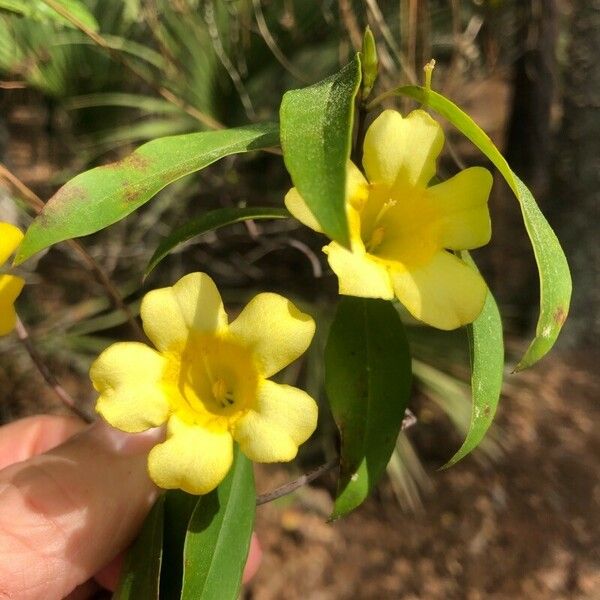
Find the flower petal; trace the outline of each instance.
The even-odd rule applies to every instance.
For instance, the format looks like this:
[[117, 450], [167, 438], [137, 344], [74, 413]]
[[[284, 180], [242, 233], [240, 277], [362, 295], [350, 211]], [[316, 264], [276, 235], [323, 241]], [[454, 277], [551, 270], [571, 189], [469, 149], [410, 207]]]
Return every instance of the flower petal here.
[[323, 230], [306, 203], [295, 187], [289, 190], [285, 197], [284, 202], [286, 207], [292, 215], [295, 218], [304, 225], [319, 233], [323, 233]]
[[464, 170], [448, 180], [427, 189], [426, 194], [426, 201], [430, 202], [434, 210], [439, 216], [439, 233], [442, 246], [449, 249], [460, 250], [477, 248], [488, 243], [491, 236], [491, 225], [489, 212], [487, 204], [493, 181], [492, 175], [487, 169], [480, 167], [473, 167]]
[[445, 251], [441, 251], [428, 263], [423, 267], [412, 271], [396, 271], [391, 273], [396, 295], [400, 301], [414, 317], [434, 327], [445, 330], [451, 330], [472, 322], [478, 317], [483, 307], [488, 288], [479, 273], [455, 256]]
[[323, 249], [328, 256], [329, 265], [338, 277], [339, 289], [340, 294], [353, 296], [375, 298], [392, 299], [394, 295], [392, 284], [388, 270], [383, 264], [372, 259], [369, 254], [359, 251], [352, 252], [333, 242]]
[[151, 479], [160, 487], [166, 489], [181, 489], [191, 494], [207, 494], [219, 485], [230, 469], [233, 459], [233, 441], [230, 433], [225, 430], [211, 430], [186, 422], [174, 414], [169, 420], [168, 427], [167, 440], [151, 449], [148, 460], [148, 468]]
[[310, 437], [316, 428], [318, 412], [316, 403], [306, 392], [291, 386], [278, 384], [265, 379], [261, 385], [255, 409], [248, 412], [235, 423], [232, 434], [244, 453], [252, 460], [259, 462], [279, 462], [292, 460], [297, 453], [297, 448]]
[[133, 433], [143, 431], [162, 424], [167, 420], [170, 410], [169, 400], [160, 382], [165, 364], [165, 360], [160, 354], [144, 344], [133, 342], [114, 343], [102, 353], [91, 366], [90, 377], [95, 389], [100, 393], [95, 410], [109, 423], [120, 430]]
[[276, 462], [287, 462], [293, 460], [297, 454], [298, 446], [286, 432], [270, 422], [264, 419], [255, 411], [250, 411], [236, 422], [232, 434], [234, 438], [239, 444], [243, 453], [252, 461], [269, 463]]
[[197, 272], [186, 275], [171, 287], [154, 290], [145, 295], [141, 307], [141, 314], [144, 330], [157, 349], [163, 351], [183, 346], [187, 340], [190, 330], [201, 332], [213, 332], [226, 327], [227, 318], [220, 295], [212, 279], [204, 273]]
[[0, 336], [6, 335], [14, 329], [16, 322], [16, 313], [14, 307], [14, 303], [23, 288], [25, 281], [19, 277], [8, 275], [0, 275]]
[[0, 266], [3, 265], [10, 256], [14, 252], [21, 242], [23, 238], [23, 233], [15, 226], [11, 224], [3, 222], [0, 222]]
[[318, 413], [318, 408], [314, 399], [303, 390], [289, 385], [279, 384], [269, 380], [264, 380], [259, 388], [257, 402], [255, 410], [263, 419], [285, 431], [297, 445], [304, 443], [316, 429]]
[[404, 119], [398, 111], [386, 110], [373, 121], [365, 136], [363, 165], [370, 183], [383, 183], [387, 185], [394, 197], [407, 188], [426, 186], [435, 174], [436, 168], [436, 160], [442, 149], [444, 141], [444, 135], [441, 126], [424, 111], [419, 109], [412, 112]]
[[271, 293], [261, 293], [254, 297], [230, 325], [230, 332], [242, 342], [250, 348], [259, 361], [262, 375], [267, 378], [276, 373], [295, 360], [306, 351], [313, 337], [315, 330], [315, 323], [310, 316], [299, 311], [294, 304], [282, 296]]
[[[368, 196], [369, 190], [368, 183], [359, 169], [349, 160], [347, 164], [346, 189], [346, 201], [350, 209], [360, 210]], [[312, 213], [310, 209], [296, 188], [292, 188], [286, 195], [284, 202], [287, 208], [294, 217], [306, 226], [319, 233], [323, 233], [322, 228]]]

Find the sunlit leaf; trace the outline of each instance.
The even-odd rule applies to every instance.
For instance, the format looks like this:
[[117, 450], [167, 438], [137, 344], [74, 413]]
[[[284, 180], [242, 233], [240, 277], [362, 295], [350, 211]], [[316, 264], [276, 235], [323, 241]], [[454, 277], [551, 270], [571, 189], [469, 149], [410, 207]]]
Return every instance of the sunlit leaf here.
[[7, 11], [12, 12], [23, 15], [27, 15], [30, 10], [30, 2], [26, 2], [25, 0], [0, 0], [0, 11]]
[[159, 588], [162, 554], [164, 518], [164, 496], [160, 496], [145, 520], [141, 531], [137, 539], [127, 553], [122, 569], [119, 585], [113, 596], [113, 600], [159, 600]]
[[170, 183], [201, 169], [228, 155], [269, 147], [278, 143], [278, 127], [274, 124], [262, 124], [231, 129], [188, 134], [157, 139], [143, 145], [123, 160], [87, 171], [75, 177], [58, 190], [29, 228], [21, 245], [15, 262], [19, 264], [37, 252], [58, 242], [96, 232], [118, 221], [137, 209]]
[[[469, 337], [471, 358], [471, 384], [472, 404], [471, 417], [467, 435], [462, 445], [456, 453], [446, 464], [444, 468], [451, 466], [463, 458], [479, 445], [493, 421], [501, 393], [504, 368], [504, 349], [502, 324], [500, 314], [492, 293], [489, 291], [481, 314], [467, 329]], [[474, 263], [467, 252], [463, 252], [461, 258], [475, 267]]]
[[[69, 27], [75, 27], [72, 23], [43, 0], [0, 0], [0, 10], [16, 13], [24, 17], [33, 19], [39, 21], [53, 21]], [[81, 0], [55, 0], [55, 2], [68, 12], [76, 19], [89, 29], [95, 31], [99, 29], [98, 23], [93, 15]]]
[[327, 235], [344, 246], [349, 246], [349, 235], [345, 207], [346, 164], [350, 156], [355, 100], [361, 78], [360, 60], [357, 54], [351, 62], [336, 74], [307, 88], [289, 91], [284, 95], [280, 109], [281, 139], [285, 163], [294, 184]]
[[411, 379], [411, 365], [408, 344], [403, 324], [393, 305], [387, 301], [342, 296], [331, 328], [325, 351], [325, 385], [332, 412], [341, 436], [341, 472], [332, 518], [343, 516], [357, 507], [364, 501], [384, 472], [394, 448], [409, 399]]
[[482, 129], [461, 109], [442, 95], [418, 86], [404, 86], [395, 90], [399, 94], [408, 96], [426, 105], [447, 119], [488, 157], [505, 179], [519, 201], [526, 229], [532, 244], [539, 271], [540, 283], [540, 312], [536, 329], [536, 335], [515, 370], [522, 370], [536, 363], [553, 347], [568, 313], [572, 288], [571, 277], [565, 255], [555, 234], [542, 213], [530, 191], [511, 169], [502, 155]]
[[[85, 27], [93, 31], [98, 31], [99, 27], [98, 23], [93, 15], [81, 0], [53, 0]], [[39, 12], [51, 11], [54, 15], [63, 21], [65, 25], [72, 27], [74, 26], [68, 18], [62, 15], [48, 4], [41, 0], [34, 0], [33, 4], [37, 5]]]
[[251, 219], [256, 220], [286, 218], [291, 216], [286, 209], [266, 207], [237, 207], [219, 209], [205, 213], [180, 227], [173, 230], [160, 244], [149, 261], [145, 274], [148, 275], [164, 257], [168, 255], [176, 246], [194, 237], [222, 227], [228, 225]]
[[255, 515], [256, 497], [252, 464], [241, 451], [236, 450], [236, 457], [233, 466], [228, 475], [215, 491], [203, 497], [196, 507], [189, 524], [184, 551], [184, 574], [182, 600], [236, 600], [239, 596], [243, 572], [249, 550]]

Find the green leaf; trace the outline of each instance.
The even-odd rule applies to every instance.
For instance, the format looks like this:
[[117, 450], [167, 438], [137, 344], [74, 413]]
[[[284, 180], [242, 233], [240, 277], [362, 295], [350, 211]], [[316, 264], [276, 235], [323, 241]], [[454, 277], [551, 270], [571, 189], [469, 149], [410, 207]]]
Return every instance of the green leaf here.
[[238, 448], [233, 467], [225, 479], [215, 491], [203, 497], [196, 507], [189, 525], [184, 552], [184, 562], [185, 566], [183, 588], [181, 596], [182, 600], [236, 600], [239, 595], [244, 567], [248, 556], [255, 515], [256, 497], [252, 464]]
[[75, 177], [58, 190], [29, 228], [14, 263], [19, 264], [36, 253], [58, 242], [96, 232], [118, 221], [137, 209], [170, 183], [199, 170], [228, 155], [269, 147], [278, 143], [278, 128], [276, 124], [261, 124], [232, 129], [180, 135], [157, 139], [143, 145], [123, 160], [87, 171]]
[[[100, 29], [98, 23], [93, 15], [81, 0], [55, 0], [56, 3], [61, 5], [75, 19], [89, 29], [97, 32]], [[37, 5], [37, 11], [41, 14], [45, 13], [53, 17], [58, 20], [63, 24], [70, 27], [75, 27], [68, 19], [42, 0], [37, 0], [31, 4]]]
[[164, 517], [164, 495], [159, 497], [145, 520], [140, 533], [138, 537], [127, 553], [122, 570], [119, 585], [113, 596], [113, 600], [137, 600], [141, 598], [148, 600], [158, 600], [162, 553]]
[[331, 328], [325, 351], [325, 385], [333, 416], [341, 435], [341, 472], [332, 518], [341, 517], [359, 506], [366, 498], [383, 473], [393, 451], [409, 399], [411, 380], [411, 364], [408, 344], [403, 324], [393, 305], [385, 300], [342, 297]]
[[183, 581], [184, 561], [183, 552], [188, 526], [193, 513], [198, 504], [202, 501], [202, 497], [189, 494], [180, 490], [168, 490], [165, 495], [164, 541], [163, 546], [163, 558], [160, 582], [160, 600], [179, 600]]
[[30, 3], [23, 0], [0, 0], [0, 11], [5, 11], [14, 12], [23, 15], [27, 15], [30, 11]]
[[158, 263], [178, 245], [206, 232], [228, 225], [251, 219], [256, 220], [286, 218], [290, 217], [289, 212], [285, 209], [266, 207], [239, 207], [235, 208], [224, 208], [208, 212], [176, 229], [160, 243], [150, 260], [145, 272], [146, 277], [155, 267]]
[[289, 91], [284, 94], [280, 110], [281, 130], [281, 141], [285, 164], [291, 176], [293, 183], [328, 236], [344, 246], [349, 246], [349, 234], [345, 208], [346, 166], [350, 156], [355, 100], [361, 79], [360, 57], [356, 55], [352, 61], [336, 74], [307, 88]]
[[[0, 11], [3, 10], [16, 13], [28, 18], [43, 22], [48, 21], [54, 21], [71, 28], [75, 27], [66, 17], [62, 15], [42, 0], [0, 0]], [[88, 28], [94, 31], [98, 31], [99, 27], [98, 23], [93, 15], [84, 4], [79, 0], [54, 0], [71, 14], [75, 18]]]
[[490, 159], [505, 179], [519, 201], [525, 226], [533, 247], [540, 278], [540, 312], [536, 329], [536, 335], [514, 371], [519, 371], [531, 366], [541, 359], [553, 346], [568, 314], [572, 288], [571, 277], [565, 255], [555, 234], [540, 210], [531, 192], [510, 168], [505, 159], [484, 131], [461, 109], [442, 95], [418, 86], [405, 86], [399, 88], [394, 92], [413, 98], [439, 113], [449, 121]]
[[[479, 445], [493, 421], [501, 393], [504, 368], [504, 355], [503, 332], [500, 314], [492, 293], [489, 289], [481, 315], [467, 328], [469, 338], [471, 357], [471, 383], [472, 405], [471, 418], [466, 438], [462, 445], [452, 458], [442, 468], [450, 467], [463, 458]], [[476, 268], [468, 252], [463, 252], [461, 258]]]

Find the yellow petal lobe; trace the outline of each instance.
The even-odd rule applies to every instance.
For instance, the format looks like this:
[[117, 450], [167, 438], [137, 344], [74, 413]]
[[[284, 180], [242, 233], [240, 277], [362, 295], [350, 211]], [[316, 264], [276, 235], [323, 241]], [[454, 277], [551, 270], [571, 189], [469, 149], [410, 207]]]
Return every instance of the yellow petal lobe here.
[[394, 292], [390, 276], [384, 264], [375, 260], [368, 254], [363, 251], [349, 251], [333, 241], [324, 250], [328, 257], [329, 264], [334, 272], [338, 277], [339, 289], [339, 294], [362, 297], [390, 299], [394, 297]]
[[173, 415], [168, 422], [167, 440], [151, 449], [148, 460], [148, 469], [151, 479], [162, 489], [181, 489], [191, 494], [207, 494], [219, 485], [230, 469], [233, 459], [233, 443], [231, 435], [228, 431], [208, 430]]
[[323, 233], [323, 230], [306, 203], [295, 187], [289, 190], [285, 197], [284, 202], [286, 207], [291, 214], [295, 218], [302, 224], [319, 233]]
[[295, 360], [308, 349], [315, 331], [315, 323], [309, 315], [303, 313], [291, 302], [278, 294], [262, 293], [254, 297], [231, 324], [229, 330], [231, 334], [250, 349], [258, 360], [262, 375], [266, 378], [276, 373]]
[[132, 433], [139, 432], [161, 425], [167, 420], [170, 410], [169, 400], [161, 384], [165, 361], [161, 355], [144, 344], [133, 342], [124, 342], [114, 344], [101, 353], [91, 367], [90, 376], [95, 389], [100, 393], [95, 410], [111, 425], [123, 431]]
[[18, 247], [24, 237], [22, 232], [15, 226], [11, 224], [3, 222], [0, 222], [0, 266], [2, 266]]
[[430, 203], [439, 223], [440, 243], [442, 247], [455, 250], [463, 250], [477, 248], [489, 243], [491, 235], [491, 224], [488, 206], [488, 201], [493, 179], [491, 174], [487, 169], [480, 167], [471, 167], [460, 172], [448, 180], [427, 189], [424, 200]]
[[290, 385], [279, 384], [265, 379], [259, 389], [257, 403], [254, 410], [266, 421], [286, 432], [297, 446], [305, 442], [316, 429], [318, 412], [317, 404], [306, 392]]
[[472, 322], [478, 317], [483, 307], [487, 291], [487, 287], [481, 275], [471, 267], [455, 256], [445, 251], [440, 251], [427, 265], [412, 271], [391, 272], [396, 296], [414, 317], [429, 325], [444, 330], [451, 330]]
[[9, 275], [0, 275], [0, 336], [6, 335], [14, 329], [16, 322], [16, 312], [14, 308], [14, 302], [24, 287], [25, 281], [20, 277]]
[[392, 110], [385, 110], [372, 123], [365, 136], [363, 158], [363, 162], [369, 183], [384, 183], [395, 196], [413, 188], [426, 186], [436, 172], [436, 160], [442, 149], [444, 142], [444, 135], [441, 126], [424, 111], [419, 108], [403, 118], [399, 112]]
[[211, 333], [224, 329], [227, 324], [227, 318], [220, 295], [212, 279], [204, 273], [197, 272], [183, 276], [174, 286], [154, 290], [146, 294], [141, 304], [141, 315], [145, 332], [156, 347], [162, 351], [182, 347], [186, 342], [190, 331]]

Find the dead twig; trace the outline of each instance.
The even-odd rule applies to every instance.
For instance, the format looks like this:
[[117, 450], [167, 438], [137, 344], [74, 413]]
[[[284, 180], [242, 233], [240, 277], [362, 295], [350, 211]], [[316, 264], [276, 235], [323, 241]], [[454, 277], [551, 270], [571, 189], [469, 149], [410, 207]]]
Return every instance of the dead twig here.
[[88, 27], [78, 19], [68, 10], [56, 0], [43, 0], [43, 2], [65, 18], [124, 67], [151, 87], [156, 92], [164, 98], [210, 129], [222, 129], [224, 125], [212, 117], [202, 112], [175, 95], [173, 92], [163, 86], [158, 85], [153, 81], [147, 78], [134, 64], [128, 60], [119, 52], [112, 48], [108, 42], [99, 34]]
[[62, 386], [52, 372], [36, 349], [34, 345], [27, 329], [19, 317], [17, 316], [15, 331], [18, 338], [26, 350], [35, 366], [46, 382], [67, 409], [87, 423], [92, 423], [94, 419], [85, 411], [79, 408], [72, 397]]
[[336, 457], [321, 465], [314, 470], [268, 493], [257, 496], [256, 503], [257, 506], [271, 502], [286, 495], [289, 495], [297, 489], [311, 482], [337, 466], [340, 458]]
[[27, 87], [27, 83], [23, 81], [0, 81], [0, 89], [5, 89], [9, 90], [14, 89], [23, 89]]
[[[290, 494], [301, 487], [315, 480], [339, 465], [339, 457], [335, 457], [313, 470], [286, 484], [277, 488], [271, 492], [263, 494], [257, 496], [256, 503], [257, 506], [268, 503]], [[400, 430], [404, 431], [413, 426], [417, 421], [416, 416], [407, 408]]]
[[262, 9], [261, 0], [253, 0], [253, 5], [256, 21], [261, 35], [274, 56], [281, 65], [294, 77], [305, 84], [310, 83], [309, 79], [302, 74], [287, 58], [279, 47], [270, 31]]

